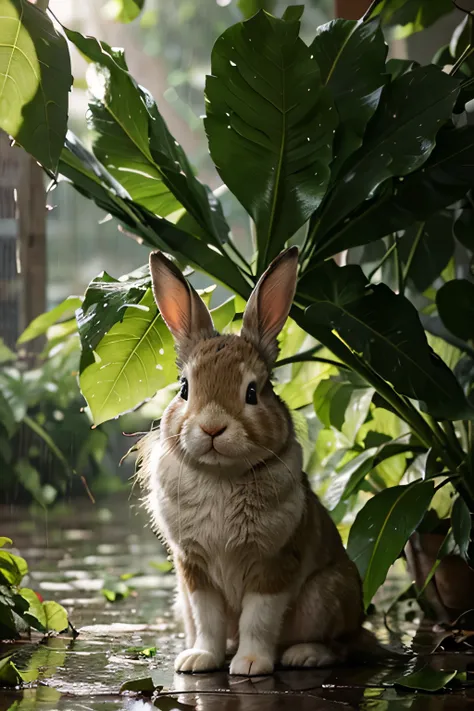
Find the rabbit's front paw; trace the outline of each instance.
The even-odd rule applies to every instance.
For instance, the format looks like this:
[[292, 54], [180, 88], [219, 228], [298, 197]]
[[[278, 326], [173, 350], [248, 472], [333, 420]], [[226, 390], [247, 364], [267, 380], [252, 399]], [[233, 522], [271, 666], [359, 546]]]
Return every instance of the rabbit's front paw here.
[[180, 672], [203, 672], [216, 670], [220, 668], [221, 664], [214, 654], [212, 652], [205, 650], [196, 648], [193, 648], [182, 651], [175, 660], [175, 671]]
[[274, 665], [271, 657], [260, 654], [248, 654], [244, 655], [236, 655], [233, 659], [230, 666], [230, 675], [251, 676], [267, 675], [272, 674]]

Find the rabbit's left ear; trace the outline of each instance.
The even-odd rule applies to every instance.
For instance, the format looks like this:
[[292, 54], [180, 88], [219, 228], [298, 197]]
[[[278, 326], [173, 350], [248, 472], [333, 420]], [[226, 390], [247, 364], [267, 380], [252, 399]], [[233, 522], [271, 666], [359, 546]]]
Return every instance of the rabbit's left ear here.
[[254, 344], [271, 367], [274, 363], [278, 354], [278, 348], [277, 337], [284, 325], [291, 308], [296, 288], [298, 260], [298, 247], [291, 247], [279, 255], [270, 265], [258, 282], [249, 299], [243, 317], [242, 337]]
[[175, 264], [160, 252], [156, 251], [150, 254], [149, 262], [154, 296], [161, 314], [176, 342], [180, 358], [185, 359], [188, 351], [199, 340], [212, 337], [215, 333], [211, 316], [206, 306], [193, 287], [189, 284]]

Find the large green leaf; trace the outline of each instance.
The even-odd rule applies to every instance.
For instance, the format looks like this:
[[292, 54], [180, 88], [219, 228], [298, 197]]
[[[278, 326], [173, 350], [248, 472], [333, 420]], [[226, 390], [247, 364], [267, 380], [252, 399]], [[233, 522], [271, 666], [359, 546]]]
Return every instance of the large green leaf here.
[[81, 306], [82, 298], [74, 296], [69, 296], [62, 302], [52, 309], [36, 317], [27, 327], [20, 336], [18, 340], [18, 344], [22, 344], [31, 340], [43, 334], [53, 325], [60, 321], [64, 321], [72, 317], [77, 309]]
[[[67, 145], [61, 157], [60, 171], [80, 193], [93, 200], [100, 207], [116, 217], [149, 246], [161, 249], [172, 254], [179, 259], [205, 271], [218, 281], [247, 299], [252, 289], [233, 261], [216, 248], [211, 250], [205, 241], [197, 239], [188, 233], [183, 231], [165, 219], [153, 214], [144, 207], [132, 201], [124, 189], [95, 157], [81, 143], [73, 134], [68, 133]], [[219, 223], [219, 208], [214, 205], [216, 218]], [[211, 192], [208, 203], [212, 206], [214, 198]]]
[[329, 232], [324, 246], [318, 246], [318, 257], [321, 259], [353, 246], [362, 245], [372, 242], [390, 233], [404, 229], [418, 221], [425, 220], [438, 211], [461, 199], [474, 183], [474, 126], [465, 126], [461, 128], [447, 127], [441, 130], [436, 138], [436, 146], [427, 162], [420, 168], [403, 179], [396, 178], [386, 182], [382, 194], [366, 202], [361, 209], [355, 211], [347, 221], [338, 225]]
[[456, 336], [465, 340], [474, 339], [474, 284], [466, 279], [457, 279], [446, 283], [439, 289], [436, 295], [436, 301], [439, 314], [444, 324], [448, 330]]
[[39, 631], [44, 632], [47, 630], [46, 624], [47, 622], [46, 613], [42, 603], [34, 591], [28, 588], [21, 588], [18, 592], [21, 597], [28, 603], [28, 608], [24, 615], [25, 620], [33, 627]]
[[334, 147], [334, 161], [331, 169], [334, 176], [342, 161], [361, 146], [367, 125], [375, 112], [379, 103], [381, 92], [387, 80], [385, 62], [387, 46], [377, 20], [367, 23], [336, 19], [318, 28], [316, 36], [310, 46], [310, 50], [319, 65], [323, 84], [329, 88], [332, 94], [339, 117], [340, 124], [336, 132]]
[[372, 197], [375, 190], [386, 180], [394, 176], [405, 176], [423, 165], [434, 148], [436, 135], [443, 124], [450, 118], [458, 92], [459, 82], [431, 64], [425, 67], [418, 67], [394, 80], [383, 91], [379, 107], [367, 130], [362, 147], [346, 162], [320, 215], [314, 218], [312, 229], [317, 229], [318, 240], [317, 251], [321, 251], [335, 240], [324, 239], [325, 234], [366, 200]]
[[69, 53], [65, 40], [56, 30], [46, 14], [27, 0], [0, 0], [0, 127], [15, 138], [17, 142], [47, 169], [55, 173], [66, 133], [68, 110], [68, 94], [72, 81]]
[[76, 315], [79, 332], [83, 349], [81, 361], [81, 371], [94, 361], [93, 352], [100, 341], [116, 322], [123, 320], [126, 309], [139, 303], [150, 286], [150, 277], [146, 266], [117, 280], [104, 271], [90, 282], [85, 293], [84, 300]]
[[158, 390], [173, 382], [177, 375], [172, 337], [157, 310], [150, 289], [137, 305], [132, 305], [125, 309], [123, 320], [114, 324], [94, 349], [94, 361], [83, 370], [80, 376], [80, 388], [91, 410], [96, 425], [133, 409], [147, 399], [151, 398]]
[[151, 95], [144, 88], [139, 87], [128, 71], [123, 51], [70, 30], [66, 30], [67, 36], [92, 63], [88, 72], [88, 83], [93, 99], [91, 106], [91, 124], [97, 135], [94, 144], [94, 151], [99, 158], [128, 191], [132, 198], [160, 216], [168, 216], [182, 205], [205, 231], [212, 242], [218, 244], [226, 239], [229, 231], [217, 199], [196, 178], [182, 148], [170, 133]]
[[339, 268], [331, 260], [305, 276], [300, 285], [300, 293], [311, 304], [304, 315], [308, 324], [320, 324], [334, 329], [345, 342], [400, 393], [424, 402], [431, 413], [440, 418], [460, 419], [473, 416], [460, 386], [452, 373], [443, 362], [429, 347], [416, 309], [404, 296], [395, 294], [385, 284], [369, 285], [366, 280], [360, 267], [353, 265]]
[[262, 11], [255, 16], [224, 31], [212, 50], [211, 74], [206, 81], [206, 114], [205, 124], [211, 155], [221, 177], [255, 221], [259, 254], [259, 272], [279, 252], [284, 244], [305, 222], [320, 203], [326, 191], [330, 175], [329, 165], [332, 155], [333, 133], [337, 124], [337, 116], [328, 90], [322, 85], [317, 62], [311, 58], [311, 52], [298, 36], [299, 22], [276, 19]]
[[107, 106], [97, 100], [92, 100], [89, 104], [88, 124], [91, 130], [95, 132], [94, 153], [107, 169], [124, 188], [133, 200], [139, 203], [154, 213], [166, 217], [182, 208], [181, 204], [164, 183], [160, 171], [147, 156], [143, 154], [117, 120], [110, 114]]
[[348, 553], [357, 566], [363, 581], [364, 604], [366, 609], [377, 590], [384, 581], [390, 567], [401, 553], [409, 537], [416, 529], [428, 508], [434, 493], [434, 484], [430, 480], [405, 486], [398, 486], [386, 489], [369, 500], [358, 514], [351, 529], [348, 542]]

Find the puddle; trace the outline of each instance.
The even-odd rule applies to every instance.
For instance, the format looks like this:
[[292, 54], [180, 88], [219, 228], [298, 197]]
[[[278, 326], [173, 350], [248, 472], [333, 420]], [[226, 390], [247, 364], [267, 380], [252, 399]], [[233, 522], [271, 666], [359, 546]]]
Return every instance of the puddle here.
[[[462, 711], [474, 708], [474, 689], [435, 695], [398, 692], [391, 685], [393, 679], [403, 673], [404, 668], [367, 667], [301, 671], [279, 671], [272, 677], [249, 680], [229, 677], [225, 672], [197, 675], [174, 675], [173, 659], [183, 645], [183, 637], [171, 617], [174, 577], [155, 568], [166, 561], [165, 551], [149, 529], [144, 514], [125, 501], [118, 500], [108, 509], [93, 506], [89, 501], [75, 502], [72, 510], [46, 518], [32, 518], [28, 510], [17, 507], [0, 508], [1, 533], [11, 536], [33, 572], [26, 582], [46, 598], [58, 601], [67, 608], [72, 622], [81, 634], [77, 639], [58, 637], [45, 640], [42, 644], [26, 641], [12, 645], [0, 644], [0, 654], [15, 650], [15, 662], [20, 669], [36, 669], [37, 680], [25, 690], [0, 690], [0, 711], [109, 711], [150, 711], [157, 708], [208, 711], [242, 711], [286, 709], [293, 711], [329, 711], [359, 709], [366, 711]], [[119, 689], [125, 681], [150, 675], [164, 690], [156, 702], [119, 695]], [[436, 669], [466, 669], [474, 666], [474, 655], [442, 653], [428, 658]], [[135, 575], [124, 582], [133, 589], [127, 598], [113, 603], [106, 600], [101, 591], [104, 586], [112, 588], [122, 575]], [[429, 650], [433, 635], [426, 628], [415, 640], [414, 646], [422, 653]], [[393, 630], [406, 644], [413, 635], [413, 625], [399, 623]], [[156, 648], [156, 657], [140, 659], [131, 648]], [[383, 641], [389, 641], [388, 631], [380, 624], [378, 631]]]

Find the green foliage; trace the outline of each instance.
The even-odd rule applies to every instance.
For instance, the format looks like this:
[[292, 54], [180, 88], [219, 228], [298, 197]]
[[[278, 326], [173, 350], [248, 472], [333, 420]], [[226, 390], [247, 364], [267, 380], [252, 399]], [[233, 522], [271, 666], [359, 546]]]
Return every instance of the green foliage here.
[[105, 8], [105, 11], [107, 15], [118, 22], [127, 23], [131, 22], [139, 16], [143, 9], [146, 0], [109, 0]]
[[387, 50], [383, 34], [377, 21], [365, 24], [340, 19], [334, 20], [318, 29], [315, 40], [310, 46], [310, 50], [319, 66], [323, 85], [328, 87], [333, 97], [339, 120], [335, 135], [333, 175], [337, 173], [338, 166], [361, 146], [367, 125], [374, 114], [380, 101], [380, 94], [387, 81], [385, 70], [385, 61]]
[[129, 306], [124, 310], [123, 321], [114, 324], [101, 340], [94, 351], [94, 361], [82, 371], [80, 381], [81, 390], [89, 403], [96, 424], [100, 424], [108, 419], [131, 409], [146, 399], [150, 398], [160, 389], [176, 379], [175, 355], [171, 336], [156, 307], [150, 288], [138, 304]]
[[[3, 548], [12, 543], [9, 538], [0, 537], [0, 639], [15, 639], [21, 635], [29, 632], [31, 628], [45, 634], [62, 632], [68, 628], [69, 624], [67, 613], [61, 605], [54, 601], [43, 601], [39, 595], [29, 588], [21, 587], [21, 583], [28, 572], [28, 566], [24, 559]], [[0, 660], [0, 687], [2, 682], [9, 683], [14, 678], [16, 669], [12, 663], [8, 664], [6, 660]], [[20, 673], [18, 680], [23, 679]], [[1, 662], [5, 662], [5, 666], [1, 666]]]
[[285, 243], [308, 219], [320, 203], [326, 191], [330, 176], [328, 165], [331, 159], [333, 134], [337, 125], [337, 116], [330, 93], [322, 84], [319, 68], [309, 48], [298, 38], [299, 22], [280, 20], [260, 12], [245, 23], [232, 26], [217, 41], [212, 52], [211, 73], [206, 82], [207, 113], [205, 123], [211, 156], [224, 182], [240, 201], [255, 222], [259, 260], [259, 273], [279, 252]]
[[35, 368], [28, 370], [22, 355], [22, 346], [13, 363], [7, 362], [0, 371], [0, 468], [2, 472], [1, 487], [3, 497], [17, 496], [31, 500], [42, 507], [50, 506], [69, 489], [85, 491], [80, 477], [111, 479], [117, 476], [110, 474], [106, 465], [106, 446], [109, 434], [101, 430], [90, 430], [91, 422], [84, 410], [77, 384], [80, 360], [80, 344], [76, 319], [70, 317], [83, 300], [73, 296], [51, 311], [38, 317], [19, 338], [21, 345], [40, 335], [45, 335], [45, 347]]
[[2, 21], [1, 41], [3, 49], [0, 60], [0, 73], [2, 77], [0, 92], [0, 127], [12, 136], [47, 169], [55, 173], [66, 132], [68, 96], [72, 81], [69, 54], [66, 42], [63, 36], [57, 32], [47, 15], [27, 0], [0, 0], [0, 14]]
[[413, 33], [418, 32], [430, 26], [444, 15], [453, 11], [453, 5], [451, 0], [382, 0], [374, 8], [371, 17], [380, 15], [382, 22], [388, 26], [397, 27], [397, 37], [406, 37]]
[[39, 316], [32, 321], [18, 339], [18, 344], [23, 344], [38, 337], [39, 336], [45, 334], [50, 327], [59, 322], [63, 322], [74, 317], [75, 311], [81, 306], [82, 298], [78, 297], [70, 296], [61, 303], [49, 311]]
[[374, 594], [384, 580], [389, 568], [402, 552], [404, 546], [421, 521], [433, 497], [434, 487], [432, 482], [426, 481], [404, 486], [397, 486], [384, 490], [369, 500], [358, 514], [351, 530], [348, 543], [348, 552], [356, 564], [363, 580], [364, 603], [367, 609]]
[[[252, 219], [255, 255], [242, 255], [216, 194], [199, 181], [182, 149], [170, 133], [152, 96], [131, 77], [122, 51], [68, 29], [64, 31], [89, 62], [91, 152], [69, 132], [60, 159], [60, 172], [79, 191], [115, 218], [148, 247], [171, 253], [180, 267], [200, 270], [235, 294], [212, 312], [219, 330], [236, 332], [244, 305], [258, 276], [286, 244], [293, 241], [301, 246], [299, 279], [291, 318], [281, 336], [282, 357], [277, 370], [277, 392], [293, 409], [309, 472], [337, 522], [345, 524], [358, 512], [349, 537], [349, 551], [362, 574], [366, 606], [430, 507], [450, 515], [450, 491], [457, 490], [451, 532], [460, 551], [467, 558], [474, 508], [472, 454], [474, 359], [472, 324], [472, 280], [466, 264], [473, 261], [474, 128], [459, 118], [472, 94], [468, 61], [469, 39], [463, 26], [449, 52], [459, 60], [451, 75], [434, 63], [424, 67], [408, 60], [386, 60], [385, 31], [392, 26], [406, 34], [425, 28], [447, 11], [448, 0], [382, 0], [358, 23], [337, 20], [322, 27], [305, 43], [300, 36], [301, 7], [290, 7], [281, 19], [262, 12], [225, 30], [216, 41], [206, 84], [206, 130], [212, 159], [221, 178]], [[92, 281], [76, 313], [79, 339], [69, 318], [58, 326], [60, 343], [80, 343], [80, 385], [96, 425], [132, 410], [159, 391], [170, 394], [176, 377], [171, 339], [152, 300], [147, 267], [117, 279], [104, 272]], [[2, 375], [0, 450], [6, 458], [12, 434], [44, 392], [32, 377], [7, 366]], [[36, 322], [23, 337], [25, 341], [50, 325], [50, 318], [66, 318], [66, 311]], [[38, 483], [26, 462], [16, 474], [32, 489]], [[347, 266], [337, 266], [331, 257], [346, 251]], [[241, 2], [242, 10], [250, 15], [259, 3]], [[133, 3], [122, 3], [123, 10], [134, 13]], [[34, 385], [35, 399], [22, 393]], [[37, 435], [44, 423], [35, 421]]]
[[430, 692], [434, 692], [439, 691], [447, 686], [449, 686], [458, 673], [457, 670], [453, 671], [448, 671], [438, 670], [428, 666], [425, 666], [418, 670], [394, 680], [395, 685], [408, 689]]

